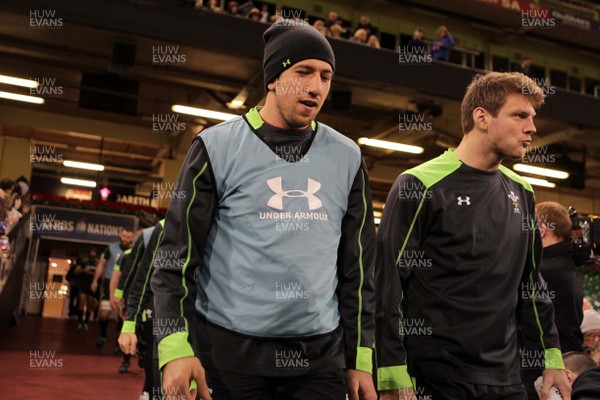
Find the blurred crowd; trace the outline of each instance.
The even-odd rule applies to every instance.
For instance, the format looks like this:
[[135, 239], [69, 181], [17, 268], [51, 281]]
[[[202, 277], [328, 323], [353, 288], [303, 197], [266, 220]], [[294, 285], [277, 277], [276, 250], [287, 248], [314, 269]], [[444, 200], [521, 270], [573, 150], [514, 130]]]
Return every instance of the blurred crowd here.
[[[337, 12], [331, 10], [325, 20], [317, 19], [311, 24], [326, 37], [347, 41], [376, 48], [381, 48], [380, 40], [381, 40], [379, 29], [371, 23], [369, 16], [361, 15], [355, 27], [351, 27], [349, 23], [339, 16]], [[267, 4], [262, 4], [259, 9], [252, 1], [241, 2], [235, 1], [207, 0], [196, 0], [195, 9], [221, 13], [265, 23], [273, 23], [282, 18], [299, 19], [300, 17], [292, 14], [288, 15], [284, 12], [276, 10], [271, 10]], [[445, 26], [440, 26], [435, 33], [436, 37], [434, 40], [426, 40], [423, 35], [422, 28], [416, 27], [412, 40], [404, 47], [412, 50], [421, 48], [428, 53], [430, 53], [432, 58], [437, 60], [448, 61], [450, 56], [450, 50], [456, 43]]]
[[25, 177], [21, 176], [15, 181], [8, 179], [4, 179], [0, 180], [0, 236], [8, 235], [10, 231], [17, 223], [23, 215], [29, 212], [30, 206], [30, 201], [29, 182]]

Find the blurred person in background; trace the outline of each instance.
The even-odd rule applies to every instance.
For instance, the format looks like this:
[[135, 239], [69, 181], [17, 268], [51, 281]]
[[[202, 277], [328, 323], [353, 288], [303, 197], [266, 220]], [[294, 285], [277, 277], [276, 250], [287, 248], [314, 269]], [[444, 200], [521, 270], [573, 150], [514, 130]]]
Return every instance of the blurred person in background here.
[[88, 326], [91, 313], [98, 307], [98, 300], [95, 293], [92, 289], [91, 285], [99, 262], [96, 249], [92, 248], [88, 253], [88, 257], [80, 262], [75, 271], [75, 283], [79, 289], [78, 310], [78, 322], [77, 329], [83, 331], [88, 331]]
[[216, 12], [223, 12], [223, 10], [220, 5], [220, 1], [218, 0], [208, 0], [208, 7], [209, 11]]
[[0, 214], [0, 223], [4, 232], [5, 233], [0, 232], [1, 235], [7, 235], [15, 224], [18, 222], [22, 215], [15, 209], [13, 209], [13, 204], [16, 196], [19, 196], [14, 192], [16, 183], [10, 179], [2, 179], [0, 182], [0, 189], [3, 193], [2, 200], [2, 214]]
[[5, 205], [5, 194], [4, 190], [0, 188], [0, 236], [2, 236], [7, 235], [10, 230], [10, 228], [7, 219], [7, 213]]
[[[572, 351], [563, 354], [564, 363], [568, 381], [572, 388], [571, 400], [595, 400], [600, 399], [597, 395], [600, 395], [600, 381], [594, 379], [594, 369], [598, 366], [589, 356], [581, 352]], [[544, 382], [540, 376], [534, 385], [539, 389]], [[536, 392], [535, 397], [529, 397], [538, 400], [541, 398], [541, 393]], [[549, 400], [554, 400], [557, 398], [551, 395]], [[595, 395], [594, 398], [590, 396]]]
[[339, 39], [343, 39], [345, 40], [344, 34], [346, 33], [346, 29], [344, 29], [341, 25], [336, 23], [336, 24], [331, 25], [329, 28], [329, 36], [332, 38]]
[[162, 237], [164, 219], [154, 227], [146, 228], [134, 246], [138, 254], [131, 261], [128, 266], [123, 265], [133, 275], [128, 282], [123, 282], [123, 295], [126, 305], [125, 321], [118, 340], [124, 354], [133, 355], [138, 354], [139, 366], [145, 369], [145, 380], [140, 400], [152, 393], [154, 399], [154, 394], [160, 393], [160, 371], [158, 367], [158, 359], [154, 339], [155, 335], [153, 295], [150, 286], [150, 278], [153, 270], [157, 247]]
[[71, 255], [69, 262], [69, 270], [65, 278], [69, 284], [69, 309], [68, 316], [70, 317], [78, 315], [79, 287], [75, 278], [76, 278], [75, 273], [81, 261], [77, 253]]
[[431, 54], [433, 59], [443, 61], [449, 61], [450, 57], [450, 50], [455, 44], [454, 40], [446, 27], [447, 26], [439, 26], [436, 32], [436, 39], [432, 45]]
[[15, 182], [20, 189], [19, 195], [21, 200], [21, 207], [16, 207], [19, 212], [24, 215], [30, 212], [30, 199], [31, 195], [30, 191], [29, 182], [24, 176], [20, 176]]
[[242, 17], [242, 15], [240, 12], [239, 5], [237, 1], [230, 1], [227, 6], [227, 14], [235, 16]]
[[4, 179], [0, 180], [0, 189], [3, 190], [5, 196], [10, 195], [12, 194], [15, 187], [15, 182], [10, 179]]
[[[554, 318], [559, 337], [561, 353], [580, 352], [583, 347], [583, 336], [580, 328], [583, 318], [583, 313], [581, 305], [583, 300], [583, 286], [580, 274], [573, 257], [573, 248], [571, 239], [572, 223], [567, 209], [557, 202], [543, 202], [536, 205], [536, 219], [542, 240], [543, 252], [541, 267], [541, 274], [554, 307]], [[543, 368], [540, 362], [536, 367], [522, 368], [522, 378], [528, 392], [529, 400], [535, 400], [539, 397], [533, 384], [543, 372]]]
[[554, 306], [555, 316], [555, 323], [558, 330], [561, 349], [563, 353], [582, 350], [583, 342], [583, 336], [580, 327], [583, 321], [583, 311], [581, 305], [583, 301], [583, 286], [581, 276], [573, 257], [573, 248], [571, 239], [572, 223], [566, 208], [557, 202], [543, 202], [536, 205], [537, 219], [543, 246], [543, 254], [541, 270], [542, 276], [546, 282]]
[[255, 7], [251, 9], [248, 15], [248, 19], [259, 22], [261, 17], [260, 10], [257, 8]]
[[267, 4], [263, 4], [261, 8], [260, 15], [260, 22], [267, 23], [269, 23], [270, 19], [270, 15], [269, 8]]
[[366, 30], [368, 35], [376, 33], [374, 28], [370, 21], [369, 17], [365, 15], [361, 15], [361, 16], [357, 25], [355, 29], [357, 30], [360, 29], [364, 29]]
[[406, 45], [404, 51], [411, 53], [421, 54], [425, 54], [425, 51], [427, 46], [423, 39], [423, 33], [421, 28], [417, 27], [414, 32], [412, 37]]
[[596, 400], [600, 399], [600, 366], [596, 365], [580, 373], [572, 384], [572, 400]]
[[380, 49], [381, 47], [378, 37], [374, 34], [371, 34], [368, 39], [367, 44], [368, 46]]
[[595, 346], [589, 353], [589, 356], [594, 360], [596, 364], [600, 365], [600, 340]]
[[[100, 289], [99, 297], [100, 301], [99, 320], [99, 327], [100, 333], [95, 346], [99, 349], [104, 348], [107, 332], [107, 328], [109, 321], [109, 316], [112, 310], [110, 302], [110, 282], [115, 266], [119, 261], [123, 253], [132, 246], [133, 232], [127, 229], [122, 229], [119, 235], [119, 241], [109, 244], [100, 256], [100, 260], [96, 269], [91, 286], [91, 290], [95, 292]], [[118, 332], [121, 332], [119, 327]]]
[[[597, 366], [593, 359], [584, 353], [583, 352], [571, 351], [563, 354], [563, 358], [568, 379], [571, 384], [572, 385], [579, 376], [584, 372], [588, 370]], [[597, 383], [600, 385], [600, 382]]]
[[314, 27], [324, 36], [328, 36], [329, 34], [329, 30], [325, 25], [324, 21], [320, 20], [316, 20], [313, 24], [313, 28]]
[[20, 186], [18, 192], [16, 189], [16, 183], [9, 179], [5, 179], [0, 182], [0, 188], [4, 193], [4, 207], [6, 214], [5, 220], [8, 222], [9, 230], [18, 222], [22, 215], [18, 210], [17, 212], [17, 207], [21, 207], [21, 201], [18, 193], [20, 190]]
[[527, 76], [531, 76], [531, 73], [530, 68], [533, 62], [533, 60], [530, 56], [527, 56], [523, 57], [517, 69], [517, 71], [522, 73]]
[[600, 341], [600, 313], [599, 313], [593, 309], [588, 309], [583, 312], [583, 321], [581, 325], [581, 330], [583, 334], [583, 345], [585, 349], [589, 351], [595, 347]]
[[335, 24], [338, 24], [338, 22], [341, 26], [341, 22], [338, 19], [338, 15], [336, 11], [330, 11], [326, 20], [325, 21], [325, 25], [328, 29], [329, 28]]
[[367, 43], [368, 36], [367, 35], [367, 31], [364, 29], [359, 29], [355, 31], [353, 36], [349, 41], [354, 43], [366, 45]]

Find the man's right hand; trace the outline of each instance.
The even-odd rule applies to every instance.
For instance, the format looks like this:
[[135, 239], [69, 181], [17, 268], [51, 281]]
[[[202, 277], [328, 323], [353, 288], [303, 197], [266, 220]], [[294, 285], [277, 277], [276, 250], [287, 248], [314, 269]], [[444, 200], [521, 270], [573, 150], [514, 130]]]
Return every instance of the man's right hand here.
[[136, 334], [130, 333], [121, 333], [118, 339], [118, 342], [123, 353], [133, 355], [135, 355], [136, 351], [137, 343], [137, 338]]
[[[206, 383], [205, 375], [205, 371], [197, 357], [184, 357], [172, 361], [166, 364], [163, 369], [163, 390], [167, 400], [177, 400], [185, 398], [187, 400], [195, 400], [197, 391], [200, 396], [201, 400], [212, 400], [209, 390]], [[197, 389], [189, 390], [192, 379], [197, 385]]]
[[380, 400], [416, 400], [412, 388], [403, 388], [399, 389], [384, 391], [380, 392]]
[[98, 285], [97, 281], [93, 281], [91, 284], [91, 290], [94, 292], [96, 292]]
[[119, 310], [123, 307], [124, 303], [123, 305], [124, 302], [122, 298], [119, 298], [113, 295], [110, 296], [110, 301], [111, 307], [115, 310]]

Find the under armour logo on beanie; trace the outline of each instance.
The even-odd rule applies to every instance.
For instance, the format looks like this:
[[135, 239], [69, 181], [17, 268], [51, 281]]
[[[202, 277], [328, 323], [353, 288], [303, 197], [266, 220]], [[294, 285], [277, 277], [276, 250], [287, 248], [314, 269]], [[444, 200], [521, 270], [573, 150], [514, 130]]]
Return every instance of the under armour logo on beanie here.
[[308, 59], [316, 59], [324, 61], [330, 64], [335, 72], [335, 57], [331, 46], [325, 37], [315, 28], [309, 25], [295, 25], [287, 23], [285, 20], [280, 20], [267, 29], [263, 36], [265, 44], [263, 62], [265, 90], [268, 92], [268, 84], [272, 82], [286, 69], [297, 62]]

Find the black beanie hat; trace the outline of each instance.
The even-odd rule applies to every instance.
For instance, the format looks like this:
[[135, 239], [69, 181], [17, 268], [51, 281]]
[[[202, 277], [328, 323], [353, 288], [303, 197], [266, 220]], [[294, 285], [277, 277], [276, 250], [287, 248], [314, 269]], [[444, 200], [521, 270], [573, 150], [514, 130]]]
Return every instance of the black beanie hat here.
[[283, 71], [299, 61], [309, 59], [316, 59], [324, 61], [330, 64], [335, 72], [335, 57], [331, 46], [325, 37], [315, 28], [307, 24], [303, 24], [293, 20], [284, 19], [275, 23], [264, 32], [263, 37], [265, 44], [263, 62], [265, 90], [268, 92], [268, 84], [274, 81]]

